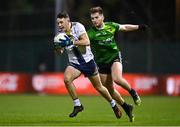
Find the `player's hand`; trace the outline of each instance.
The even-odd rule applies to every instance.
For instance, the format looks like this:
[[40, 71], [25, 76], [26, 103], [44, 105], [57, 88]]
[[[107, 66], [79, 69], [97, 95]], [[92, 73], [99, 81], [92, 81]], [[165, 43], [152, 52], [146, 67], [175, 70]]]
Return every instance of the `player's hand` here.
[[58, 49], [62, 48], [59, 44], [58, 42], [54, 42], [53, 45], [54, 43], [53, 47], [54, 45], [54, 49]]
[[64, 48], [55, 48], [54, 51], [55, 54], [62, 54], [64, 52]]
[[138, 28], [140, 30], [144, 31], [150, 28], [149, 27], [149, 26], [145, 24], [140, 24]]
[[67, 36], [63, 36], [66, 38], [64, 39], [59, 39], [60, 42], [59, 43], [58, 42], [59, 46], [63, 47], [72, 45], [73, 43], [73, 41]]
[[63, 53], [63, 51], [61, 50], [65, 49], [61, 47], [58, 42], [54, 42], [53, 45], [54, 43], [53, 48], [55, 53], [58, 54]]

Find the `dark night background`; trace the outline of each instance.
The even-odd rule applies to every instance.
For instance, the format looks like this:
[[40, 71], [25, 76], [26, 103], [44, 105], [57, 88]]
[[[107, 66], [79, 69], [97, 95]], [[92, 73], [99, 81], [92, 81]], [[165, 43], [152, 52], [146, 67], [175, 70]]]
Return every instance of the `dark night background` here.
[[[77, 21], [83, 23], [87, 30], [91, 24], [88, 10], [93, 6], [97, 5], [102, 7], [104, 11], [106, 21], [113, 21], [122, 24], [130, 23], [131, 24], [147, 24], [150, 28], [144, 32], [140, 31], [125, 33], [121, 32], [117, 35], [120, 49], [121, 49], [123, 57], [124, 71], [126, 72], [159, 73], [157, 74], [166, 73], [180, 73], [180, 41], [179, 37], [180, 33], [179, 27], [180, 19], [180, 2], [177, 0], [124, 0], [63, 0], [62, 10], [68, 11], [72, 21]], [[67, 59], [65, 54], [58, 56], [54, 55], [52, 47], [52, 43], [55, 32], [55, 3], [58, 1], [52, 0], [10, 0], [4, 1], [0, 0], [0, 55], [1, 53], [0, 62], [0, 71], [23, 72], [36, 73], [40, 71], [40, 65], [44, 63], [45, 71], [63, 71], [66, 65]]]

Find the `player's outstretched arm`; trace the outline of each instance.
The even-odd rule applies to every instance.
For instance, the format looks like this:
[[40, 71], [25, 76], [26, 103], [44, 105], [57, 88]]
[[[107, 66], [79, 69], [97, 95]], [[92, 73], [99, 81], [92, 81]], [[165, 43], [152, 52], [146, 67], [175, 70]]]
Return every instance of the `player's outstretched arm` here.
[[147, 25], [143, 24], [139, 25], [125, 24], [124, 25], [120, 25], [120, 29], [118, 30], [123, 31], [127, 32], [126, 31], [128, 32], [129, 31], [141, 30], [145, 30], [149, 27]]

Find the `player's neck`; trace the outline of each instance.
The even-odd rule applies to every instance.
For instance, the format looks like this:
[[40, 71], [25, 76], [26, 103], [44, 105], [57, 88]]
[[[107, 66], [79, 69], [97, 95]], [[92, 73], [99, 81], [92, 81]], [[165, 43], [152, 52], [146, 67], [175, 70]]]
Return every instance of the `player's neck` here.
[[65, 32], [67, 33], [70, 33], [72, 25], [72, 23], [70, 21], [67, 29]]
[[103, 29], [105, 25], [104, 26], [104, 22], [98, 27], [96, 27], [98, 30]]

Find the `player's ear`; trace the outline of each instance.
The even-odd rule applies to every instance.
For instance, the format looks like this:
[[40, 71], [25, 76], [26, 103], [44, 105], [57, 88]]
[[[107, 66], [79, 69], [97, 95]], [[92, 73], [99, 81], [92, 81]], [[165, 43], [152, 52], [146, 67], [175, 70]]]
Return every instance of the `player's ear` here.
[[104, 22], [104, 15], [102, 13], [102, 19]]
[[70, 18], [68, 16], [67, 21], [70, 22]]

